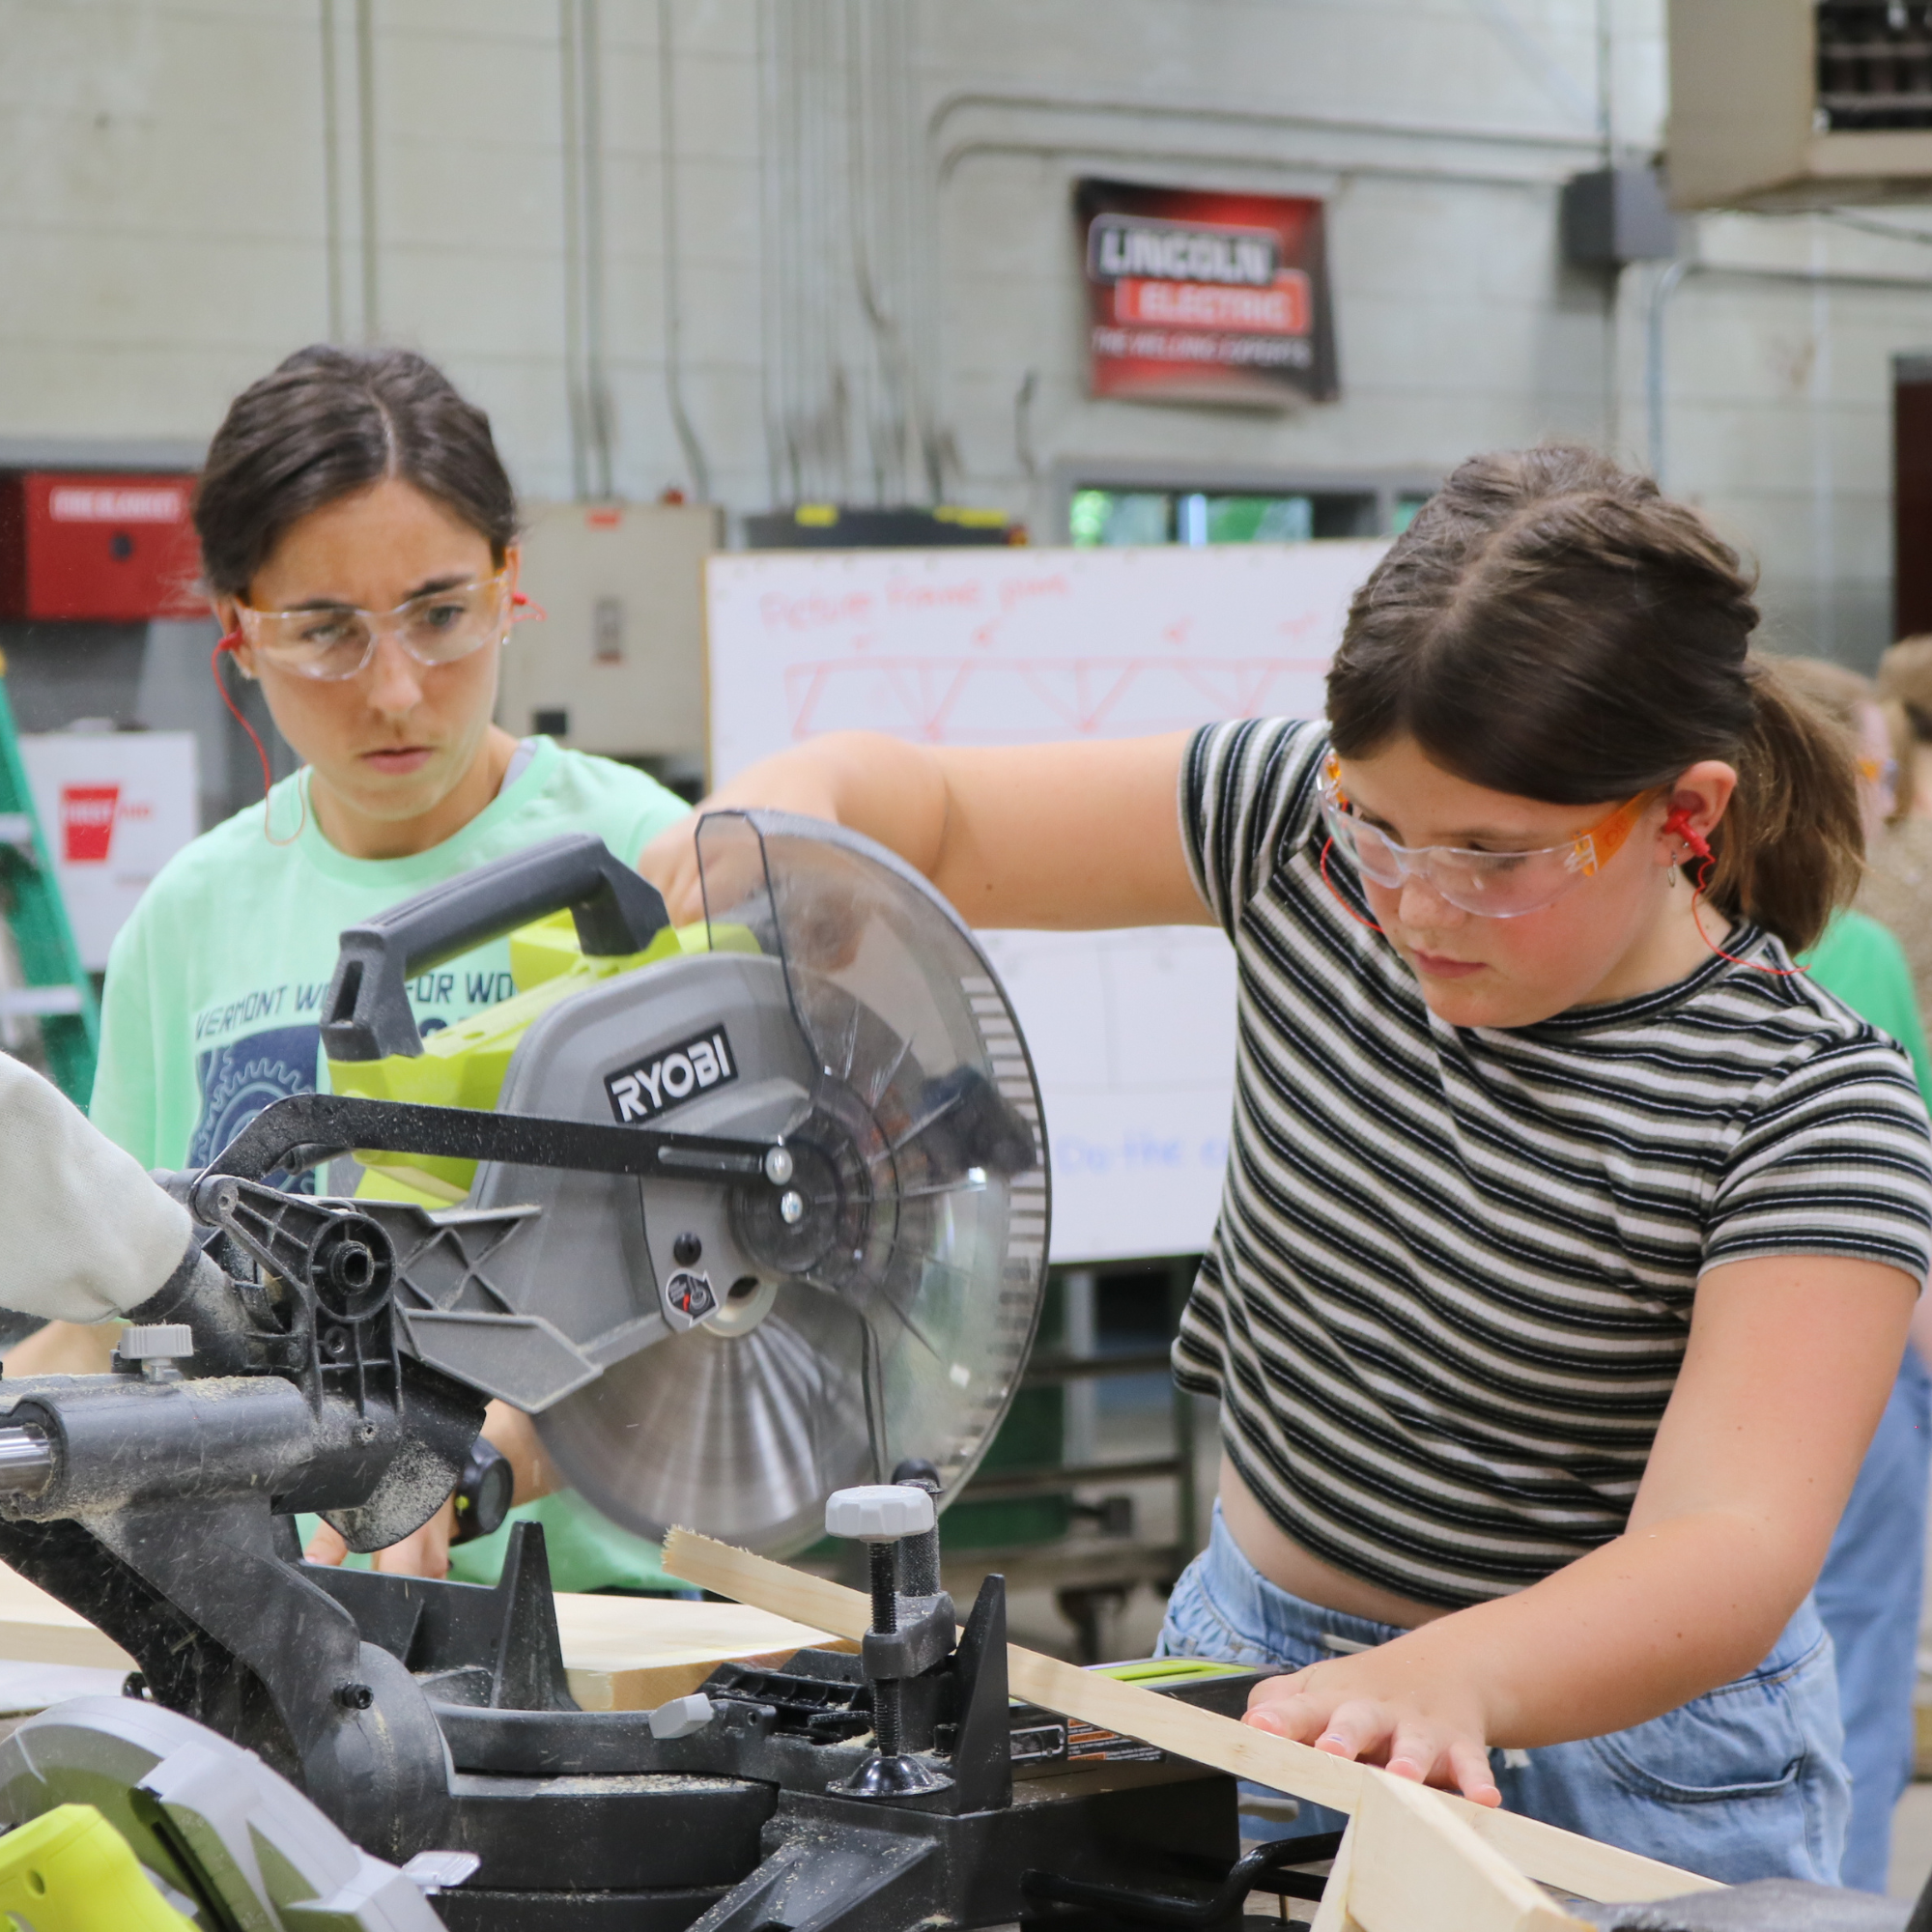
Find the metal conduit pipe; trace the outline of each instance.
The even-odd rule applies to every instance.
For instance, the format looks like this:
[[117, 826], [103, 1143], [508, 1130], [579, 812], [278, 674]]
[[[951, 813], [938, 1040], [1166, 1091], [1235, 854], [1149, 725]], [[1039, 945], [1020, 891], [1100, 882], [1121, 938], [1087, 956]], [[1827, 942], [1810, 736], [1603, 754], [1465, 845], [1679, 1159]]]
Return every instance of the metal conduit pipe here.
[[667, 400], [696, 500], [710, 501], [712, 493], [708, 461], [687, 410], [683, 383], [681, 297], [679, 280], [672, 14], [670, 0], [657, 0], [660, 99], [661, 168], [664, 245], [664, 300]]
[[605, 258], [598, 0], [559, 0], [559, 41], [564, 212], [564, 327], [574, 495], [580, 501], [614, 496], [614, 416], [611, 399], [606, 350]]
[[1666, 315], [1670, 299], [1683, 283], [1694, 277], [1708, 277], [1776, 286], [1917, 292], [1932, 289], [1932, 276], [1892, 275], [1869, 272], [1752, 267], [1684, 258], [1669, 263], [1655, 279], [1648, 302], [1645, 384], [1651, 475], [1661, 488], [1666, 487]]
[[355, 19], [358, 127], [362, 340], [375, 343], [381, 334], [380, 270], [377, 191], [376, 70], [373, 0], [356, 0]]
[[578, 92], [581, 78], [576, 0], [560, 0], [558, 16], [563, 223], [564, 357], [573, 496], [580, 502], [590, 496], [585, 373], [583, 368], [582, 175], [582, 148]]
[[1279, 174], [1284, 171], [1336, 178], [1424, 182], [1515, 188], [1552, 193], [1560, 189], [1566, 173], [1532, 174], [1454, 164], [1441, 165], [1231, 154], [1227, 151], [1162, 147], [1156, 152], [1141, 146], [1104, 144], [1068, 138], [1031, 140], [988, 138], [960, 143], [942, 157], [939, 181], [943, 187], [961, 161], [984, 156], [1007, 155], [1045, 160], [1071, 156], [1126, 162], [1154, 160]]
[[583, 354], [591, 486], [600, 499], [613, 498], [613, 418], [606, 355], [605, 245], [603, 212], [604, 161], [601, 117], [601, 54], [598, 0], [580, 0], [579, 50], [581, 80], [578, 92], [581, 126], [582, 246]]
[[332, 344], [342, 342], [346, 317], [343, 283], [340, 158], [340, 109], [334, 0], [320, 0], [322, 117], [323, 121], [324, 197], [327, 338]]
[[778, 156], [783, 154], [779, 0], [759, 0], [756, 14], [761, 114], [758, 125], [760, 217], [763, 244], [759, 252], [762, 346], [760, 360], [761, 403], [767, 460], [769, 500], [775, 505], [783, 500], [788, 470], [785, 458], [788, 384], [781, 356], [785, 318], [781, 296], [781, 277], [775, 257], [785, 225], [778, 189]]
[[[1486, 128], [1410, 121], [1390, 117], [1127, 100], [1102, 97], [1052, 96], [975, 90], [957, 92], [943, 99], [926, 118], [928, 150], [939, 151], [944, 128], [957, 114], [976, 107], [1057, 116], [1082, 114], [1245, 128], [1336, 132], [1458, 144], [1542, 149], [1557, 154], [1594, 155], [1603, 145], [1599, 132]], [[951, 171], [952, 150], [947, 150], [940, 165], [941, 178]], [[965, 143], [959, 152], [973, 152], [978, 144]]]

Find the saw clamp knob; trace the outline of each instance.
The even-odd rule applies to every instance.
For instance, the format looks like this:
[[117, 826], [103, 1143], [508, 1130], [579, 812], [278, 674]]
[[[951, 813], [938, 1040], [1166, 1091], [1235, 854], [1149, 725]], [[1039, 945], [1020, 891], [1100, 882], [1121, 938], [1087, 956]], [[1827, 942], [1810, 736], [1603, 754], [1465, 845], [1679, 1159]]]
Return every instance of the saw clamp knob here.
[[828, 1535], [865, 1542], [869, 1553], [872, 1621], [861, 1654], [872, 1699], [875, 1752], [849, 1778], [831, 1787], [843, 1796], [900, 1800], [948, 1787], [952, 1780], [903, 1747], [902, 1683], [937, 1660], [924, 1655], [943, 1621], [942, 1656], [951, 1648], [954, 1618], [950, 1599], [943, 1598], [913, 1627], [901, 1631], [899, 1613], [899, 1552], [905, 1539], [923, 1537], [935, 1528], [934, 1499], [926, 1490], [907, 1485], [874, 1485], [838, 1491], [828, 1499], [825, 1521]]
[[183, 1378], [176, 1361], [191, 1358], [194, 1352], [193, 1331], [187, 1323], [132, 1324], [122, 1330], [114, 1350], [125, 1373], [137, 1373], [150, 1381], [180, 1381]]

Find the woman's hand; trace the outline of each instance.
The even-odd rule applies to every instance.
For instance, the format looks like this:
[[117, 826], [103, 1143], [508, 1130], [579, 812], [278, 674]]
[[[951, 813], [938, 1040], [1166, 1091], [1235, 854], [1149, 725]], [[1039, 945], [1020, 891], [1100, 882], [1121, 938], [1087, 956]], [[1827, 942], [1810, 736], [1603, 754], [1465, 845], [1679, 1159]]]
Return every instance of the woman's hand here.
[[[496, 1400], [489, 1404], [482, 1435], [510, 1461], [514, 1476], [513, 1506], [535, 1500], [563, 1487], [542, 1448], [528, 1416]], [[375, 1553], [372, 1567], [381, 1572], [442, 1578], [447, 1576], [457, 1517], [453, 1495], [429, 1520], [408, 1536]], [[339, 1567], [348, 1553], [346, 1540], [325, 1520], [319, 1526], [303, 1554], [310, 1561]]]
[[1427, 1663], [1421, 1644], [1405, 1654], [1412, 1639], [1398, 1639], [1390, 1644], [1267, 1680], [1254, 1688], [1244, 1721], [1259, 1729], [1347, 1758], [1383, 1766], [1393, 1775], [1453, 1790], [1477, 1804], [1494, 1806], [1502, 1803], [1488, 1757], [1488, 1714], [1469, 1685]]
[[837, 743], [832, 740], [835, 755], [829, 758], [817, 748], [780, 754], [752, 767], [701, 802], [696, 810], [663, 833], [646, 847], [638, 862], [638, 870], [661, 891], [673, 923], [682, 927], [704, 917], [696, 840], [696, 825], [703, 812], [736, 808], [782, 810], [839, 823]]
[[[454, 1500], [449, 1498], [429, 1520], [408, 1536], [373, 1554], [373, 1569], [391, 1574], [443, 1578], [449, 1570], [449, 1552], [455, 1526]], [[349, 1551], [346, 1542], [332, 1526], [323, 1521], [303, 1553], [307, 1561], [339, 1567]]]

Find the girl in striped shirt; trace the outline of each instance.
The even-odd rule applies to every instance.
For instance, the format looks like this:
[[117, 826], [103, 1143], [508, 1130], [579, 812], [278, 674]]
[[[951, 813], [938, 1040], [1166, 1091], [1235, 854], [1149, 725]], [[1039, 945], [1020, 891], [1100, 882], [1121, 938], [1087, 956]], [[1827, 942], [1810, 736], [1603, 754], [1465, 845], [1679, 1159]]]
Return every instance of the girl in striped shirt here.
[[[1174, 1355], [1182, 1384], [1222, 1399], [1224, 1462], [1212, 1542], [1173, 1592], [1163, 1648], [1279, 1666], [1249, 1710], [1253, 1724], [1724, 1878], [1835, 1878], [1847, 1805], [1831, 1655], [1808, 1593], [1899, 1360], [1932, 1230], [1932, 1150], [1911, 1068], [1900, 1049], [1792, 968], [1857, 883], [1861, 846], [1854, 769], [1840, 742], [1747, 648], [1758, 617], [1739, 560], [1690, 510], [1588, 451], [1548, 448], [1465, 463], [1355, 596], [1322, 722], [1246, 722], [1156, 739], [1012, 750], [925, 749], [859, 734], [818, 740], [744, 774], [717, 801], [798, 810], [858, 827], [916, 864], [976, 923], [1015, 928], [1218, 923], [1236, 950], [1240, 1015], [1234, 1133], [1221, 1210]], [[690, 834], [669, 834], [644, 867], [695, 908]]]

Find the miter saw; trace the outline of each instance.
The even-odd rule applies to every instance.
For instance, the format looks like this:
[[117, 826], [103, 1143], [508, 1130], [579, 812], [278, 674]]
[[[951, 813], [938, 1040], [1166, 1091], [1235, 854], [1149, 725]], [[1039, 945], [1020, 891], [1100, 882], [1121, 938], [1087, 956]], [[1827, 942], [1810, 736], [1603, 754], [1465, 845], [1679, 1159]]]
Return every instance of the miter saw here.
[[[207, 1927], [402, 1925], [412, 1889], [377, 1861], [432, 1859], [440, 1913], [449, 1925], [760, 1932], [762, 1928], [971, 1926], [1042, 1915], [1209, 1923], [1244, 1897], [1232, 1782], [1009, 1701], [1003, 1585], [988, 1577], [960, 1635], [940, 1580], [930, 1498], [957, 1492], [1004, 1413], [1030, 1345], [1044, 1280], [1049, 1186], [1037, 1084], [1006, 996], [965, 926], [923, 881], [867, 840], [810, 821], [727, 812], [698, 829], [706, 921], [677, 933], [655, 892], [592, 839], [562, 839], [460, 877], [344, 935], [323, 1026], [335, 1092], [271, 1105], [207, 1170], [168, 1180], [206, 1233], [201, 1255], [123, 1333], [115, 1375], [0, 1384], [0, 1557], [89, 1617], [138, 1660], [137, 1705], [60, 1705], [0, 1746], [0, 1810], [15, 1822], [79, 1797], [127, 1823]], [[778, 1554], [835, 1531], [873, 1543], [875, 1631], [862, 1657], [808, 1650], [780, 1672], [723, 1666], [697, 1697], [652, 1713], [579, 1711], [565, 1682], [540, 1528], [519, 1524], [494, 1588], [303, 1564], [292, 1523], [312, 1509], [367, 1551], [427, 1520], [464, 1471], [489, 1396], [526, 1410], [568, 1478], [608, 1516], [647, 1534], [677, 1521]], [[508, 930], [521, 990], [502, 1006], [423, 1040], [406, 997], [410, 978]], [[253, 1778], [290, 1781], [360, 1849], [303, 1858], [280, 1849]], [[364, 1169], [355, 1196], [304, 1197], [263, 1182], [353, 1156]], [[1180, 1664], [1170, 1689], [1239, 1709], [1249, 1673]], [[256, 1756], [195, 1752], [189, 1719]]]

